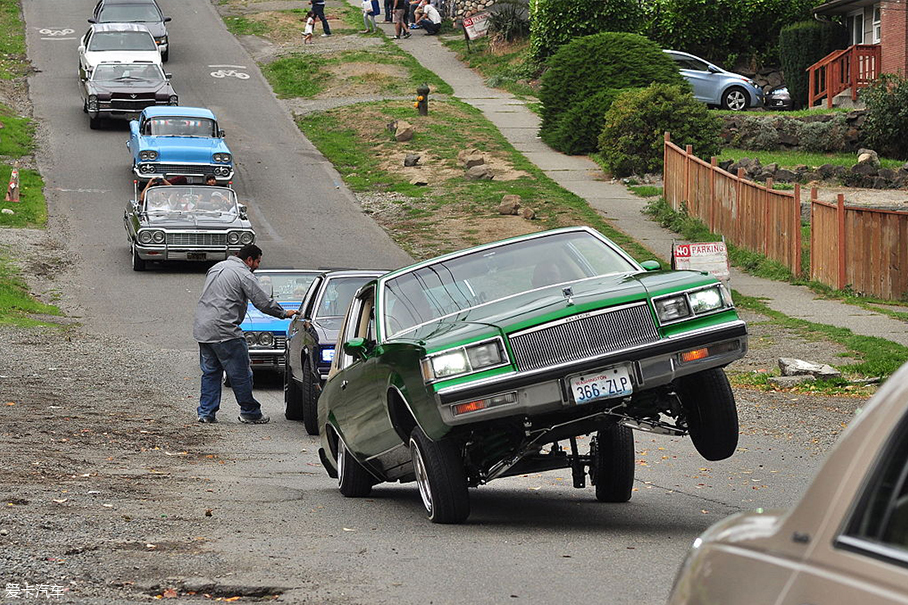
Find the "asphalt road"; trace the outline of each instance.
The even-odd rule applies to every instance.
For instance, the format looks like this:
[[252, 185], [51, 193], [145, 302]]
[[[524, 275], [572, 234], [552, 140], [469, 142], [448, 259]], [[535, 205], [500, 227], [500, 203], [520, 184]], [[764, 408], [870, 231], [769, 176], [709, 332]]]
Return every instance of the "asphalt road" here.
[[[253, 428], [229, 422], [237, 407], [227, 395], [220, 424], [193, 428], [213, 432], [212, 445], [226, 463], [204, 471], [198, 490], [182, 494], [189, 505], [213, 509], [219, 523], [207, 543], [226, 563], [215, 579], [226, 584], [282, 586], [286, 602], [389, 603], [661, 603], [667, 596], [674, 574], [692, 540], [710, 524], [740, 509], [791, 505], [819, 461], [772, 437], [742, 437], [741, 451], [729, 461], [706, 464], [686, 441], [637, 434], [638, 485], [630, 504], [597, 504], [590, 488], [574, 491], [568, 471], [505, 479], [473, 491], [473, 513], [467, 526], [437, 526], [426, 522], [414, 484], [378, 486], [369, 499], [343, 499], [317, 462], [317, 441], [305, 435], [301, 425], [283, 420], [279, 380], [260, 380], [258, 393], [274, 423]], [[81, 308], [90, 330], [130, 336], [176, 353], [191, 380], [198, 380], [189, 326], [204, 270], [171, 266], [137, 274], [131, 270], [121, 215], [132, 190], [126, 124], [92, 132], [79, 104], [76, 46], [95, 0], [29, 0], [24, 3], [30, 56], [38, 72], [30, 81], [35, 113], [42, 123], [40, 166], [46, 179], [52, 228], [65, 237], [77, 270], [67, 297]], [[172, 60], [166, 65], [183, 104], [207, 106], [216, 112], [240, 167], [235, 188], [248, 205], [268, 266], [394, 268], [409, 260], [359, 208], [334, 171], [299, 132], [242, 47], [229, 35], [208, 0], [160, 1], [171, 17]], [[220, 69], [239, 70], [250, 78], [212, 77]], [[189, 399], [185, 413], [191, 417], [195, 403]]]

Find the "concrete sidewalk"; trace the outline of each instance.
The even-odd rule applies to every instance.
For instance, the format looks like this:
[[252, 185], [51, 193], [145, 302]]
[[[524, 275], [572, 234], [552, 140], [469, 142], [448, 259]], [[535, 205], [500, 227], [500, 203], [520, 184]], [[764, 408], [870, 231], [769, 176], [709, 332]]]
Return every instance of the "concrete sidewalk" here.
[[[489, 88], [481, 77], [458, 61], [454, 53], [444, 47], [436, 36], [428, 36], [421, 30], [412, 30], [410, 39], [394, 40], [401, 48], [414, 56], [423, 66], [437, 74], [453, 87], [455, 97], [481, 110], [511, 144], [561, 186], [583, 198], [615, 227], [631, 236], [662, 258], [669, 258], [673, 240], [679, 239], [677, 234], [663, 228], [642, 213], [646, 202], [632, 194], [622, 185], [606, 181], [603, 171], [593, 162], [585, 157], [566, 155], [551, 149], [537, 137], [540, 119], [520, 100], [505, 92]], [[884, 338], [908, 346], [908, 323], [837, 301], [821, 300], [808, 288], [754, 277], [732, 268], [731, 287], [744, 295], [762, 298], [769, 307], [790, 317], [849, 329], [856, 334]], [[393, 39], [394, 33], [392, 24], [381, 23], [382, 30]]]

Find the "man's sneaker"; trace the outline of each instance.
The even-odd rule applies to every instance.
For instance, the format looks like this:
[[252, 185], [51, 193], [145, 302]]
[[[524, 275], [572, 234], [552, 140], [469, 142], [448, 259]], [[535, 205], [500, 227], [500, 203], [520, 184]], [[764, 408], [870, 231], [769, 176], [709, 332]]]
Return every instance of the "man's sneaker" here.
[[322, 36], [320, 37], [329, 37], [332, 35], [328, 33], [324, 33], [320, 35]]
[[198, 422], [201, 423], [216, 423], [218, 422], [216, 418], [212, 416], [199, 416], [198, 418]]
[[411, 37], [411, 34], [408, 32], [404, 32], [403, 37], [406, 39]]
[[264, 414], [260, 416], [252, 418], [241, 415], [237, 418], [241, 423], [250, 424], [265, 424], [270, 422], [270, 417]]

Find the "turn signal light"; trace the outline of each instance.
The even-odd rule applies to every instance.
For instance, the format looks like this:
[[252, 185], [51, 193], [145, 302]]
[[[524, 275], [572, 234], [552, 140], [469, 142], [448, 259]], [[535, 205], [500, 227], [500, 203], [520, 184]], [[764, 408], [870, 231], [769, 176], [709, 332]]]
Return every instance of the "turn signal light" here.
[[455, 405], [454, 408], [455, 415], [458, 415], [475, 411], [478, 411], [486, 408], [487, 400], [478, 400], [471, 402]]
[[518, 399], [516, 391], [497, 395], [484, 399], [452, 405], [454, 416], [467, 413], [474, 412], [497, 406], [516, 403]]
[[709, 356], [709, 350], [706, 348], [703, 348], [685, 352], [681, 354], [681, 358], [682, 362], [689, 362], [705, 358]]

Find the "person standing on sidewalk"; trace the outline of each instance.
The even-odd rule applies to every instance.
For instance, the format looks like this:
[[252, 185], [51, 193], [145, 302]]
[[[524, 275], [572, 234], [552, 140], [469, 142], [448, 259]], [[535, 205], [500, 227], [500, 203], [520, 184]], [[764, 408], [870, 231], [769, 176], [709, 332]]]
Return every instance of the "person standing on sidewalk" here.
[[262, 413], [261, 405], [253, 396], [253, 379], [247, 343], [240, 325], [244, 320], [249, 302], [264, 313], [279, 318], [289, 318], [297, 314], [296, 310], [287, 311], [265, 292], [253, 274], [261, 262], [262, 250], [253, 243], [243, 247], [236, 255], [218, 263], [209, 269], [195, 313], [192, 337], [199, 343], [202, 377], [198, 416], [199, 423], [215, 423], [221, 400], [221, 377], [226, 372], [240, 408], [239, 421], [248, 424], [265, 424], [271, 419]]
[[331, 36], [330, 26], [324, 13], [325, 5], [325, 0], [309, 0], [312, 7], [312, 11], [321, 22], [323, 27], [323, 32], [322, 37]]
[[392, 15], [394, 7], [394, 0], [384, 0], [384, 4], [385, 14], [384, 21], [389, 23], [392, 22]]
[[395, 38], [399, 40], [402, 36], [405, 38], [410, 38], [410, 33], [407, 29], [405, 17], [409, 4], [408, 0], [394, 0], [392, 19], [395, 29]]

